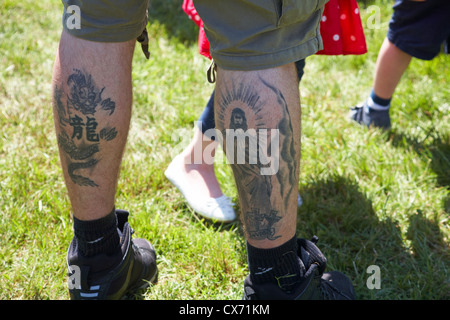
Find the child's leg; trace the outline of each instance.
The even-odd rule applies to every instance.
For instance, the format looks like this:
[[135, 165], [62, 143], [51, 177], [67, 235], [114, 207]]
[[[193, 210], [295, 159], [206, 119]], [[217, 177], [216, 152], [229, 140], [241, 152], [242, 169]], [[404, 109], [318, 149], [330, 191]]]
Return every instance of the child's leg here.
[[373, 92], [379, 97], [383, 99], [391, 99], [399, 82], [400, 82], [402, 76], [408, 67], [412, 57], [408, 54], [399, 49], [386, 38], [382, 45], [377, 59], [373, 84]]

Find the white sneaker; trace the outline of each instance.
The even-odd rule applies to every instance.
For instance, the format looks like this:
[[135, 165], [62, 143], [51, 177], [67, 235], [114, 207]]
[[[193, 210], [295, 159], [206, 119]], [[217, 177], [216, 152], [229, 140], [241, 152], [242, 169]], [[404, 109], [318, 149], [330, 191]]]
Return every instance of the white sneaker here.
[[179, 189], [192, 209], [205, 218], [220, 222], [230, 222], [236, 220], [236, 214], [233, 208], [234, 203], [232, 203], [231, 198], [224, 195], [217, 198], [207, 197], [201, 194], [196, 193], [196, 190], [192, 188], [186, 180], [184, 179], [182, 174], [176, 166], [171, 163], [164, 173], [168, 180]]

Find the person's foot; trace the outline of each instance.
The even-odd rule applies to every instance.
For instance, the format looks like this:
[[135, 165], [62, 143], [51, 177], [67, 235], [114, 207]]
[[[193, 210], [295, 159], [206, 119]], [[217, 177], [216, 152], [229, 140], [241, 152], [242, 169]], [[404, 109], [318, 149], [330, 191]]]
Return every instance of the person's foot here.
[[324, 273], [326, 266], [326, 259], [316, 245], [317, 239], [316, 237], [311, 241], [300, 239], [297, 240], [299, 249], [297, 253], [303, 274], [299, 282], [289, 285], [289, 290], [283, 289], [279, 281], [260, 284], [253, 284], [249, 275], [244, 282], [244, 290], [243, 299], [246, 300], [355, 300], [355, 295], [352, 283], [345, 275], [340, 272], [334, 271]]
[[350, 119], [355, 121], [362, 125], [369, 127], [373, 127], [380, 128], [386, 130], [390, 129], [391, 123], [389, 113], [389, 107], [384, 110], [375, 110], [367, 106], [367, 101], [350, 109]]
[[233, 208], [233, 204], [230, 198], [224, 195], [221, 190], [215, 174], [213, 165], [201, 164], [186, 164], [182, 155], [177, 155], [164, 172], [169, 181], [177, 187], [184, 197], [189, 205], [195, 212], [208, 219], [219, 222], [230, 222], [236, 220], [236, 214]]
[[77, 249], [77, 241], [75, 236], [70, 245], [67, 255], [67, 263], [69, 274], [69, 279], [68, 283], [70, 298], [74, 300], [115, 300], [122, 299], [136, 291], [148, 287], [150, 283], [156, 283], [158, 272], [156, 262], [156, 254], [152, 245], [146, 239], [132, 239], [131, 236], [134, 232], [128, 222], [128, 212], [123, 210], [116, 210], [120, 240], [120, 251], [113, 255], [99, 254], [92, 257], [83, 257]]

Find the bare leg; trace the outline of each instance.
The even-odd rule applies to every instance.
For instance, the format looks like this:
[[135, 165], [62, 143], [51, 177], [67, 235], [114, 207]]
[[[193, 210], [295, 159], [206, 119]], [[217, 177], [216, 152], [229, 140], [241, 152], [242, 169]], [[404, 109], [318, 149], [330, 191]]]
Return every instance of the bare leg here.
[[188, 203], [197, 213], [206, 218], [219, 222], [227, 222], [235, 220], [236, 216], [231, 199], [223, 195], [214, 170], [214, 160], [215, 152], [218, 142], [212, 140], [202, 133], [200, 129], [196, 127], [194, 136], [189, 145], [178, 155], [174, 158], [165, 172], [166, 177], [178, 188], [185, 198]]
[[211, 140], [204, 135], [199, 128], [195, 127], [194, 137], [186, 148], [174, 160], [173, 165], [179, 166], [179, 171], [183, 174], [185, 179], [189, 180], [189, 184], [196, 190], [196, 193], [204, 195], [208, 197], [217, 198], [223, 195], [214, 170], [214, 162], [215, 150], [219, 144], [215, 141]]
[[[218, 68], [215, 104], [215, 117], [216, 127], [223, 133], [225, 151], [232, 167], [239, 195], [244, 226], [248, 243], [257, 248], [273, 248], [281, 245], [295, 236], [296, 226], [300, 152], [300, 104], [297, 73], [294, 63], [281, 67], [256, 71], [234, 71]], [[250, 133], [254, 130], [260, 137], [266, 136], [268, 142], [266, 147], [253, 137], [249, 137], [246, 141], [228, 142], [227, 128], [229, 133], [243, 132]], [[258, 144], [258, 161], [255, 165], [250, 159], [252, 155], [252, 143]], [[245, 153], [245, 163], [239, 162], [239, 153]], [[269, 165], [275, 171], [267, 175]], [[272, 159], [268, 165], [265, 155]], [[278, 135], [279, 140], [270, 140]], [[234, 159], [229, 155], [234, 152]]]
[[[54, 103], [54, 120], [62, 167], [74, 215], [74, 237], [68, 249], [67, 260], [69, 275], [69, 292], [72, 299], [120, 299], [135, 287], [142, 287], [155, 282], [157, 277], [156, 254], [150, 243], [144, 239], [131, 239], [132, 230], [128, 223], [128, 212], [121, 210], [115, 210], [115, 196], [120, 167], [129, 129], [132, 99], [131, 78], [131, 65], [135, 40], [121, 43], [101, 43], [82, 40], [74, 37], [63, 31], [55, 62], [53, 75]], [[105, 278], [106, 273], [114, 273]]]
[[[350, 280], [340, 273], [325, 274], [317, 268], [326, 268], [325, 258], [313, 242], [297, 238], [297, 204], [301, 139], [301, 114], [297, 75], [294, 63], [279, 67], [256, 71], [233, 71], [218, 69], [215, 102], [215, 118], [216, 126], [223, 134], [225, 151], [228, 159], [231, 163], [239, 195], [247, 244], [247, 255], [250, 274], [244, 281], [244, 299], [275, 299], [313, 299], [326, 298], [324, 291], [330, 290], [332, 299], [352, 299], [354, 295]], [[264, 136], [271, 136], [265, 144]]]
[[408, 67], [412, 57], [399, 49], [386, 38], [383, 43], [379, 53], [376, 65], [373, 84], [373, 89], [376, 95], [384, 99], [390, 99], [393, 95], [397, 86], [400, 81], [403, 74]]
[[54, 104], [54, 119], [62, 166], [74, 216], [80, 220], [92, 220], [101, 218], [110, 213], [114, 207], [116, 189], [120, 166], [129, 128], [132, 101], [131, 78], [131, 65], [135, 40], [123, 43], [105, 43], [91, 42], [76, 38], [63, 31], [53, 71]]

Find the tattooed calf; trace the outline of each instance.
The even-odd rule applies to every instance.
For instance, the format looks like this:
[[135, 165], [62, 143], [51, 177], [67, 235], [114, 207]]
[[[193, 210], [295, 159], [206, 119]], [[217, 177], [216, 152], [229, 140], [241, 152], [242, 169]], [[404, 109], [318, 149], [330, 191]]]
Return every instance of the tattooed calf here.
[[104, 89], [98, 90], [92, 80], [91, 75], [86, 75], [76, 68], [73, 73], [68, 78], [67, 84], [71, 87], [70, 94], [68, 100], [75, 110], [80, 111], [85, 115], [88, 114], [95, 114], [97, 105], [102, 101], [101, 95]]
[[93, 167], [98, 163], [98, 159], [90, 159], [89, 161], [80, 163], [70, 163], [68, 166], [68, 173], [74, 183], [81, 186], [85, 186], [98, 187], [98, 185], [92, 180], [86, 177], [81, 176], [74, 173], [76, 170], [85, 168], [89, 168]]
[[98, 187], [98, 184], [89, 178], [76, 173], [80, 170], [87, 169], [92, 170], [100, 161], [94, 157], [100, 151], [100, 141], [111, 141], [116, 137], [118, 132], [114, 127], [106, 126], [98, 130], [98, 123], [96, 115], [102, 109], [106, 116], [111, 116], [115, 110], [115, 102], [109, 98], [102, 100], [102, 94], [105, 88], [99, 89], [95, 84], [90, 74], [85, 73], [75, 68], [74, 72], [68, 77], [67, 84], [69, 88], [66, 105], [62, 100], [64, 90], [55, 86], [54, 92], [55, 108], [60, 131], [58, 135], [58, 144], [61, 150], [66, 157], [67, 163], [67, 172], [72, 182], [80, 186]]
[[[239, 139], [232, 135], [226, 134], [225, 151], [228, 159], [234, 160], [235, 155], [244, 154], [244, 161], [231, 161], [232, 167], [241, 202], [246, 206], [243, 219], [245, 229], [250, 239], [259, 240], [275, 240], [281, 237], [278, 233], [282, 218], [288, 211], [292, 192], [296, 189], [296, 181], [299, 156], [295, 150], [293, 125], [287, 102], [281, 90], [274, 84], [259, 78], [262, 89], [258, 91], [253, 85], [236, 81], [222, 88], [222, 92], [217, 97], [216, 125], [224, 133], [231, 131], [236, 132], [240, 131], [244, 138]], [[267, 165], [279, 159], [279, 170], [269, 170], [270, 174], [262, 174], [263, 169], [269, 169]], [[270, 131], [271, 141], [261, 139], [264, 134], [268, 137]]]
[[277, 211], [271, 209], [270, 213], [264, 213], [260, 212], [260, 209], [253, 208], [251, 212], [247, 212], [245, 219], [245, 224], [250, 238], [256, 240], [264, 240], [262, 239], [275, 240], [282, 236], [275, 236], [276, 229], [274, 227], [275, 223], [281, 220], [281, 216], [279, 216]]

